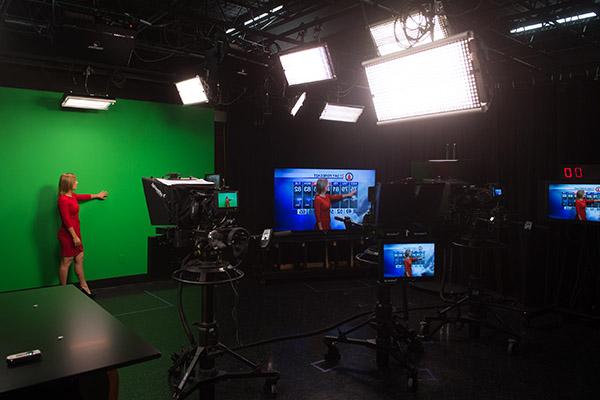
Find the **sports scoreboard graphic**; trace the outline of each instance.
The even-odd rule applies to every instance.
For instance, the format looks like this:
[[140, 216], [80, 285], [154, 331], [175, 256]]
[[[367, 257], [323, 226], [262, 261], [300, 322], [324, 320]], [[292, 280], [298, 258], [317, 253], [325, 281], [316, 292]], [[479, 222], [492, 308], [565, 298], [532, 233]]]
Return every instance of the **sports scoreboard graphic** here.
[[[548, 185], [548, 217], [552, 219], [571, 220], [576, 220], [576, 211], [575, 207], [576, 193], [579, 189], [585, 191], [586, 200], [600, 200], [600, 184], [554, 184], [552, 183]], [[600, 221], [600, 201], [586, 205], [586, 216], [588, 221]]]
[[337, 201], [332, 201], [330, 210], [331, 216], [331, 229], [345, 229], [344, 224], [334, 219], [335, 216], [348, 217], [354, 222], [360, 223], [370, 207], [368, 200], [368, 187], [375, 185], [375, 170], [311, 169], [276, 169], [274, 177], [275, 205], [275, 230], [315, 230], [314, 207], [313, 202], [316, 195], [316, 183], [318, 179], [328, 179], [328, 193], [332, 195], [341, 195], [357, 191], [354, 196]]

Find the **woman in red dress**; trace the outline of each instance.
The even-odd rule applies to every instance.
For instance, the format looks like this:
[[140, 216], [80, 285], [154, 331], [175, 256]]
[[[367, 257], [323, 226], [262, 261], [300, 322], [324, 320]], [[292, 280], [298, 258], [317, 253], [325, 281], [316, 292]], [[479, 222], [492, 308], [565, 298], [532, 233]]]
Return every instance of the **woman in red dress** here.
[[575, 207], [576, 209], [576, 220], [583, 221], [587, 221], [587, 215], [586, 213], [587, 205], [595, 203], [600, 201], [596, 199], [592, 200], [586, 199], [586, 195], [584, 190], [578, 190], [576, 193]]
[[108, 193], [104, 191], [94, 194], [78, 194], [74, 193], [78, 183], [74, 174], [70, 173], [60, 175], [59, 186], [58, 207], [62, 222], [58, 235], [61, 249], [61, 259], [59, 269], [59, 279], [62, 286], [66, 285], [68, 273], [71, 264], [74, 260], [75, 267], [74, 267], [80, 283], [81, 290], [91, 296], [91, 292], [84, 277], [83, 266], [83, 247], [81, 239], [80, 223], [79, 218], [79, 206], [78, 202], [93, 199], [99, 199], [103, 200], [107, 197]]
[[356, 190], [345, 194], [333, 195], [327, 194], [328, 180], [326, 179], [318, 179], [316, 185], [316, 195], [314, 201], [314, 210], [316, 221], [316, 228], [321, 231], [331, 230], [330, 221], [330, 210], [332, 201], [338, 201], [344, 198], [353, 196], [356, 194]]

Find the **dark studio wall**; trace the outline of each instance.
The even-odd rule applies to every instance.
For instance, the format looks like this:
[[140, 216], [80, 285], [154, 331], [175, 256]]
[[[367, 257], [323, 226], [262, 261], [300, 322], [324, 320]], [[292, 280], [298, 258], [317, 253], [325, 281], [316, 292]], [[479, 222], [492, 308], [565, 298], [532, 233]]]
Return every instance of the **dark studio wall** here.
[[[368, 106], [358, 124], [338, 123], [318, 120], [318, 113], [308, 110], [293, 119], [285, 109], [286, 102], [281, 100], [272, 107], [271, 115], [265, 115], [259, 102], [240, 104], [229, 112], [226, 133], [226, 173], [230, 185], [239, 189], [242, 197], [241, 221], [254, 231], [272, 226], [273, 194], [273, 169], [277, 167], [303, 167], [376, 168], [379, 181], [389, 181], [410, 176], [410, 162], [445, 157], [445, 143], [457, 143], [457, 158], [471, 160], [473, 183], [499, 182], [505, 190], [505, 204], [514, 220], [538, 220], [544, 204], [539, 188], [540, 181], [557, 178], [560, 163], [598, 163], [597, 151], [600, 140], [596, 134], [598, 99], [600, 95], [600, 82], [593, 80], [499, 84], [494, 90], [493, 102], [488, 113], [466, 115], [381, 126], [376, 126], [372, 109]], [[575, 277], [576, 267], [568, 255], [581, 252], [581, 235], [586, 236], [595, 252], [600, 245], [596, 239], [589, 239], [597, 227], [569, 227], [540, 220], [543, 226], [534, 231], [534, 237], [526, 248], [519, 248], [520, 235], [511, 235], [516, 247], [511, 263], [514, 292], [525, 292], [535, 302], [560, 300], [558, 291], [569, 291], [574, 282], [560, 283], [566, 288], [558, 289], [553, 285], [542, 287], [545, 274], [562, 263], [572, 266]], [[355, 88], [356, 96], [347, 101], [351, 104], [371, 104], [363, 91]], [[549, 255], [548, 251], [564, 248], [564, 255]]]
[[262, 188], [257, 193], [265, 210], [253, 210], [251, 219], [246, 221], [257, 228], [270, 225], [272, 170], [276, 167], [313, 167], [376, 168], [379, 181], [389, 181], [410, 176], [410, 162], [444, 158], [446, 143], [457, 143], [457, 158], [470, 160], [476, 171], [473, 183], [498, 182], [506, 186], [508, 207], [531, 219], [536, 216], [537, 181], [555, 177], [558, 164], [562, 162], [592, 162], [594, 157], [591, 131], [594, 123], [593, 105], [586, 101], [600, 90], [598, 84], [572, 82], [564, 85], [540, 84], [533, 87], [497, 89], [491, 109], [487, 113], [445, 117], [391, 125], [377, 126], [369, 106], [357, 125], [318, 120], [318, 114], [302, 115], [293, 119], [282, 107], [265, 117], [259, 105], [250, 112], [251, 104], [244, 104], [229, 113], [226, 133], [228, 158], [227, 171], [231, 184]]

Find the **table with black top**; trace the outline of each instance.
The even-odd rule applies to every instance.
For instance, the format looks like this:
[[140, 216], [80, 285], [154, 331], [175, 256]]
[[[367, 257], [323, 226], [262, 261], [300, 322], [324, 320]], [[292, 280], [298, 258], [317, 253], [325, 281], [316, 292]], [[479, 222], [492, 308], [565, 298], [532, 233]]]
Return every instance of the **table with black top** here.
[[[160, 352], [151, 345], [137, 336], [95, 302], [72, 285], [68, 285], [4, 293], [0, 293], [0, 353], [3, 359], [8, 355], [36, 349], [41, 350], [42, 356], [40, 360], [12, 367], [8, 366], [5, 360], [1, 361], [0, 370], [0, 398], [16, 397], [23, 398], [23, 393], [47, 394], [55, 390], [61, 393], [71, 390], [80, 392], [81, 384], [92, 377], [112, 375], [114, 379], [116, 369], [160, 357]], [[77, 394], [70, 398], [91, 398]]]

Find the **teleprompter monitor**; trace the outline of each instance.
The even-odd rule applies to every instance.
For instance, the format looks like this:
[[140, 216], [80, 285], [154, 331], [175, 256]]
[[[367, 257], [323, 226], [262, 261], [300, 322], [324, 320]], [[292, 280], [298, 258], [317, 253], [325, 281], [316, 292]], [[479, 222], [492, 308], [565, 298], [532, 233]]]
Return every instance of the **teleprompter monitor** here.
[[447, 196], [447, 186], [443, 183], [429, 183], [402, 182], [398, 183], [378, 183], [374, 191], [375, 203], [375, 221], [378, 227], [385, 229], [403, 229], [418, 226], [431, 229], [439, 219], [444, 210], [444, 200]]
[[203, 180], [193, 178], [173, 179], [167, 179], [147, 177], [143, 177], [142, 182], [151, 225], [179, 225], [185, 217], [190, 206], [191, 197], [192, 191], [206, 191], [213, 190], [214, 184]]
[[204, 180], [214, 183], [215, 190], [216, 189], [220, 189], [221, 187], [221, 175], [219, 174], [205, 174]]

